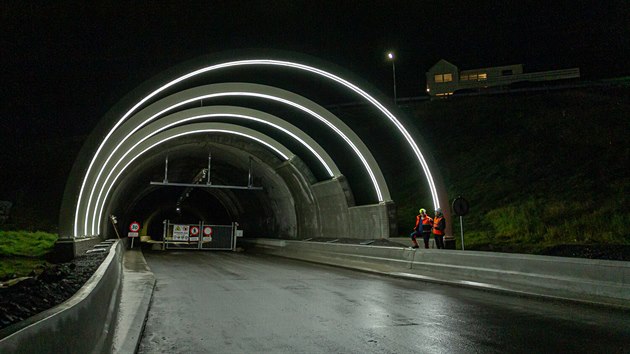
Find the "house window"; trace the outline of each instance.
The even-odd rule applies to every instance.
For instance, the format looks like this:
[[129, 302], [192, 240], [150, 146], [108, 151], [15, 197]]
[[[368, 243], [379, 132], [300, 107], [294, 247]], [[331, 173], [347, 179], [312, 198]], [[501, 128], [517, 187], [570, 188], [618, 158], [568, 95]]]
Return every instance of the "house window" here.
[[443, 74], [436, 74], [434, 77], [434, 81], [437, 83], [449, 82], [453, 81], [452, 73], [447, 73]]
[[480, 73], [478, 76], [478, 80], [487, 80], [487, 73]]

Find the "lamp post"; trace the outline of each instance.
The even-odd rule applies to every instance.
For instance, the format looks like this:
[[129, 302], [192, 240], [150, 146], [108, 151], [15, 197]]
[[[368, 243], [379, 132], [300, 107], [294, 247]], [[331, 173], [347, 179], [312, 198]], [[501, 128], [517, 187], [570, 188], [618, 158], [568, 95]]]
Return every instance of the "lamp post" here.
[[395, 65], [394, 55], [393, 52], [389, 52], [387, 55], [388, 59], [391, 60], [392, 64], [393, 80], [393, 86], [394, 100], [395, 104], [397, 100], [396, 85]]

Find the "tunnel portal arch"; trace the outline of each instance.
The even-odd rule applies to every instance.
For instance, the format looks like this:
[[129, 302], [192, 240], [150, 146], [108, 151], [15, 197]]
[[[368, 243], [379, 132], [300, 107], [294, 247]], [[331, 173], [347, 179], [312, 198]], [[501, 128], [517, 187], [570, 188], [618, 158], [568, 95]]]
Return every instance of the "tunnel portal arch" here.
[[[379, 111], [383, 117], [391, 121], [412, 150], [425, 177], [435, 209], [445, 202], [438, 196], [438, 188], [442, 189], [440, 180], [436, 180], [427, 160], [412, 135], [395, 115], [365, 90], [333, 73], [316, 67], [292, 61], [269, 59], [250, 59], [221, 62], [211, 65], [204, 65], [198, 70], [179, 69], [179, 74], [168, 73], [150, 81], [124, 99], [107, 114], [100, 126], [103, 130], [94, 132], [79, 155], [68, 180], [60, 214], [60, 234], [62, 238], [93, 236], [102, 234], [102, 223], [107, 220], [110, 190], [120, 188], [118, 177], [143, 153], [129, 152], [151, 140], [157, 147], [156, 135], [165, 141], [201, 131], [255, 137], [256, 143], [274, 151], [277, 160], [264, 163], [279, 176], [289, 191], [286, 202], [294, 207], [301, 216], [296, 218], [295, 228], [299, 232], [292, 237], [307, 237], [311, 236], [369, 238], [388, 237], [396, 232], [395, 207], [379, 165], [364, 142], [340, 119], [320, 105], [300, 95], [282, 88], [244, 82], [224, 82], [185, 88], [184, 84], [203, 75], [222, 69], [245, 66], [260, 67], [271, 66], [313, 74], [356, 94]], [[367, 205], [356, 206], [353, 193], [366, 191], [353, 190], [335, 162], [335, 153], [328, 151], [317, 143], [319, 139], [309, 136], [309, 132], [297, 129], [289, 123], [287, 117], [278, 117], [252, 108], [235, 106], [229, 108], [212, 105], [195, 110], [189, 106], [199, 101], [203, 106], [214, 97], [236, 96], [272, 100], [289, 105], [311, 115], [326, 125], [352, 148], [362, 164], [377, 196], [377, 202]], [[236, 117], [254, 119], [285, 129], [295, 136], [299, 136], [306, 148], [316, 155], [329, 174], [327, 180], [315, 180], [311, 165], [273, 139], [244, 127], [228, 125], [222, 129], [216, 127], [226, 123], [188, 123], [195, 119], [208, 119], [214, 114], [218, 117]], [[160, 123], [160, 128], [147, 133], [143, 128], [155, 120]], [[127, 140], [133, 145], [121, 155], [118, 151]], [[179, 116], [181, 120], [171, 120], [174, 116]]]

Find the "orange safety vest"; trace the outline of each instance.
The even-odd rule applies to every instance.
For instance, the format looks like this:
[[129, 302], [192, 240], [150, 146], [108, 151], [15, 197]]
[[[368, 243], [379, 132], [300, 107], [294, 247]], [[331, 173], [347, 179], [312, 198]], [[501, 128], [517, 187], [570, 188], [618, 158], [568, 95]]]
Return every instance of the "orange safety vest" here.
[[433, 224], [433, 219], [431, 219], [428, 215], [423, 218], [422, 219], [422, 225], [423, 225], [422, 230], [425, 234], [426, 233], [430, 232], [431, 229]]
[[440, 235], [440, 236], [445, 234], [443, 229], [438, 229], [439, 226], [440, 228], [440, 222], [444, 221], [442, 216], [438, 217], [436, 217], [435, 221], [434, 219], [433, 234]]

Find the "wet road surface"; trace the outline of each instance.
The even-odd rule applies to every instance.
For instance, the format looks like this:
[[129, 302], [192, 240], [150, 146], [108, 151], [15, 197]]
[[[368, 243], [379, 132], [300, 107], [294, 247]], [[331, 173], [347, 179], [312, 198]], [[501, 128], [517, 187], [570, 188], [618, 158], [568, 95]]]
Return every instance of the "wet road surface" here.
[[538, 299], [525, 298], [411, 280], [401, 279], [262, 255], [226, 252], [171, 252], [144, 254], [157, 279], [157, 283], [143, 338], [140, 345], [140, 353], [507, 353], [630, 353], [630, 312], [625, 311]]

